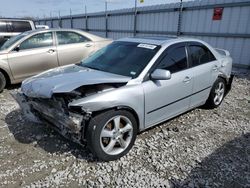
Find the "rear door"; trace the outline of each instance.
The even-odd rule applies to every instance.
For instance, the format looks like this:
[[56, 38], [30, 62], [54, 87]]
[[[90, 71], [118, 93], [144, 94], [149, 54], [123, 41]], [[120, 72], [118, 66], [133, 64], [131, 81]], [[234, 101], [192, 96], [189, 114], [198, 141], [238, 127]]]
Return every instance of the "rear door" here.
[[201, 43], [197, 42], [192, 42], [188, 43], [188, 51], [190, 62], [191, 70], [193, 70], [194, 81], [193, 94], [192, 98], [191, 99], [191, 107], [199, 106], [201, 104], [205, 102], [208, 97], [210, 90], [218, 75], [218, 62], [215, 57], [207, 47]]
[[57, 40], [57, 46], [59, 65], [61, 66], [69, 64], [75, 64], [80, 63], [81, 60], [85, 58], [92, 52], [95, 50], [94, 42], [82, 35], [78, 33], [71, 31], [58, 31], [56, 32]]
[[144, 90], [145, 96], [145, 126], [149, 127], [179, 114], [188, 110], [190, 103], [191, 96], [193, 83], [192, 74], [192, 70], [188, 69], [187, 54], [185, 43], [181, 43], [168, 48], [160, 60], [155, 68], [169, 70], [171, 73], [171, 79], [167, 80], [152, 80], [150, 79], [142, 84]]
[[8, 55], [8, 60], [14, 79], [18, 80], [22, 80], [33, 75], [37, 74], [41, 72], [58, 66], [58, 64], [56, 48], [55, 44], [53, 40], [53, 33], [51, 32], [45, 32], [43, 33], [35, 34], [24, 41], [15, 49], [11, 52]]

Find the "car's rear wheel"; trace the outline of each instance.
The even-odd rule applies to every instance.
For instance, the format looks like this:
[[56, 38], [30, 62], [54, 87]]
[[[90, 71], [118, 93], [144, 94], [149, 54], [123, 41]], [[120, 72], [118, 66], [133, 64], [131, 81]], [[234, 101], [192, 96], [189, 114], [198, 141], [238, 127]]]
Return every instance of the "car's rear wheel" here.
[[3, 73], [1, 71], [0, 74], [0, 94], [2, 92], [6, 85], [6, 79]]
[[88, 126], [86, 134], [87, 142], [88, 147], [91, 151], [99, 160], [108, 161], [115, 160], [127, 154], [132, 147], [136, 138], [137, 132], [137, 123], [135, 117], [130, 112], [123, 110], [111, 110], [100, 114], [94, 117], [90, 122]]
[[214, 84], [211, 90], [208, 100], [206, 102], [205, 106], [209, 108], [216, 108], [220, 105], [224, 98], [226, 91], [226, 84], [224, 80], [225, 79], [219, 78], [218, 78]]

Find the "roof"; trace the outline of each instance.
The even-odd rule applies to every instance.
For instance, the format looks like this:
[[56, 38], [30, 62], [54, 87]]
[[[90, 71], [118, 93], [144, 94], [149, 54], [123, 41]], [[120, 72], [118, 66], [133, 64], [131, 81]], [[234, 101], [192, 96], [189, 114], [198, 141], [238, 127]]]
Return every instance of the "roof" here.
[[[123, 38], [116, 41], [132, 42], [141, 43], [156, 45], [162, 46], [167, 45], [171, 43], [186, 42], [200, 42], [204, 44], [205, 44], [205, 42], [201, 40], [195, 38], [187, 37], [167, 36], [166, 37], [162, 36], [145, 36], [147, 37], [141, 36], [143, 37], [137, 36], [139, 37], [133, 37]], [[207, 46], [207, 43], [206, 44]]]
[[33, 23], [33, 20], [32, 19], [18, 18], [6, 18], [2, 17], [1, 19], [0, 17], [0, 20], [5, 21], [32, 21]]
[[75, 29], [61, 28], [52, 28], [48, 29], [37, 29], [24, 32], [23, 34], [28, 35], [32, 34], [36, 34], [44, 32], [62, 31], [70, 31], [68, 32], [72, 31], [75, 32], [80, 33], [86, 37], [93, 41], [96, 41], [103, 40], [103, 38], [93, 34], [83, 31], [79, 29]]
[[146, 43], [156, 45], [161, 45], [165, 43], [171, 41], [169, 40], [173, 40], [179, 38], [175, 36], [171, 37], [165, 36], [167, 37], [163, 36], [143, 36], [141, 37], [130, 37], [117, 40], [120, 41], [134, 42], [141, 43]]

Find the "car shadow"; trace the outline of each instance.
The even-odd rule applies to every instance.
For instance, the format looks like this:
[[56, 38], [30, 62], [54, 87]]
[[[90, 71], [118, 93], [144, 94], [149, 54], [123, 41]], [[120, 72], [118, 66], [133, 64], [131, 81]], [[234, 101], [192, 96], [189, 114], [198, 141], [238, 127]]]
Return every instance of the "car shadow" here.
[[206, 187], [210, 187], [233, 188], [250, 187], [250, 137], [250, 133], [247, 133], [233, 140], [228, 142], [214, 152], [199, 163], [198, 163], [197, 167], [193, 168], [186, 179], [183, 181], [176, 179], [171, 180], [173, 187]]
[[52, 154], [56, 153], [57, 154], [71, 153], [73, 155], [77, 158], [86, 160], [90, 162], [96, 161], [92, 155], [89, 151], [86, 146], [82, 146], [69, 140], [68, 140], [55, 131], [50, 127], [45, 125], [31, 122], [26, 120], [23, 116], [20, 110], [15, 110], [6, 115], [5, 120], [8, 126], [9, 130], [17, 141], [24, 144], [32, 144], [36, 147], [40, 147], [47, 152]]
[[21, 83], [17, 84], [14, 84], [10, 85], [10, 84], [6, 86], [7, 91], [8, 90], [19, 89], [21, 87]]

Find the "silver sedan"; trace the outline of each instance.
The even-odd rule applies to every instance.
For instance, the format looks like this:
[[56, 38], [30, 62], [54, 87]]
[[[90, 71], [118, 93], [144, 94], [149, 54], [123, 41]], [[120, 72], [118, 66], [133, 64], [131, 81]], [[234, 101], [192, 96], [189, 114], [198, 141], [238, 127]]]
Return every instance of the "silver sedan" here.
[[228, 51], [213, 48], [208, 44], [200, 40], [188, 38], [174, 38], [146, 37], [142, 38], [131, 38], [121, 39], [96, 52], [80, 64], [63, 67], [48, 71], [24, 81], [21, 88], [21, 92], [15, 96], [20, 105], [29, 119], [52, 125], [65, 136], [81, 144], [86, 144], [97, 158], [105, 161], [114, 160], [126, 154], [133, 146], [137, 133], [199, 106], [204, 105], [209, 108], [215, 108], [219, 106], [226, 94], [230, 90], [232, 81], [231, 71], [232, 67], [232, 59]]
[[73, 64], [80, 63], [81, 60], [85, 58], [90, 54], [112, 42], [112, 41], [89, 33], [78, 30], [66, 29], [49, 29], [45, 30], [37, 30], [25, 32], [14, 37], [7, 41], [0, 49], [0, 93], [8, 82], [12, 84], [20, 82], [26, 78], [52, 68], [69, 64]]

